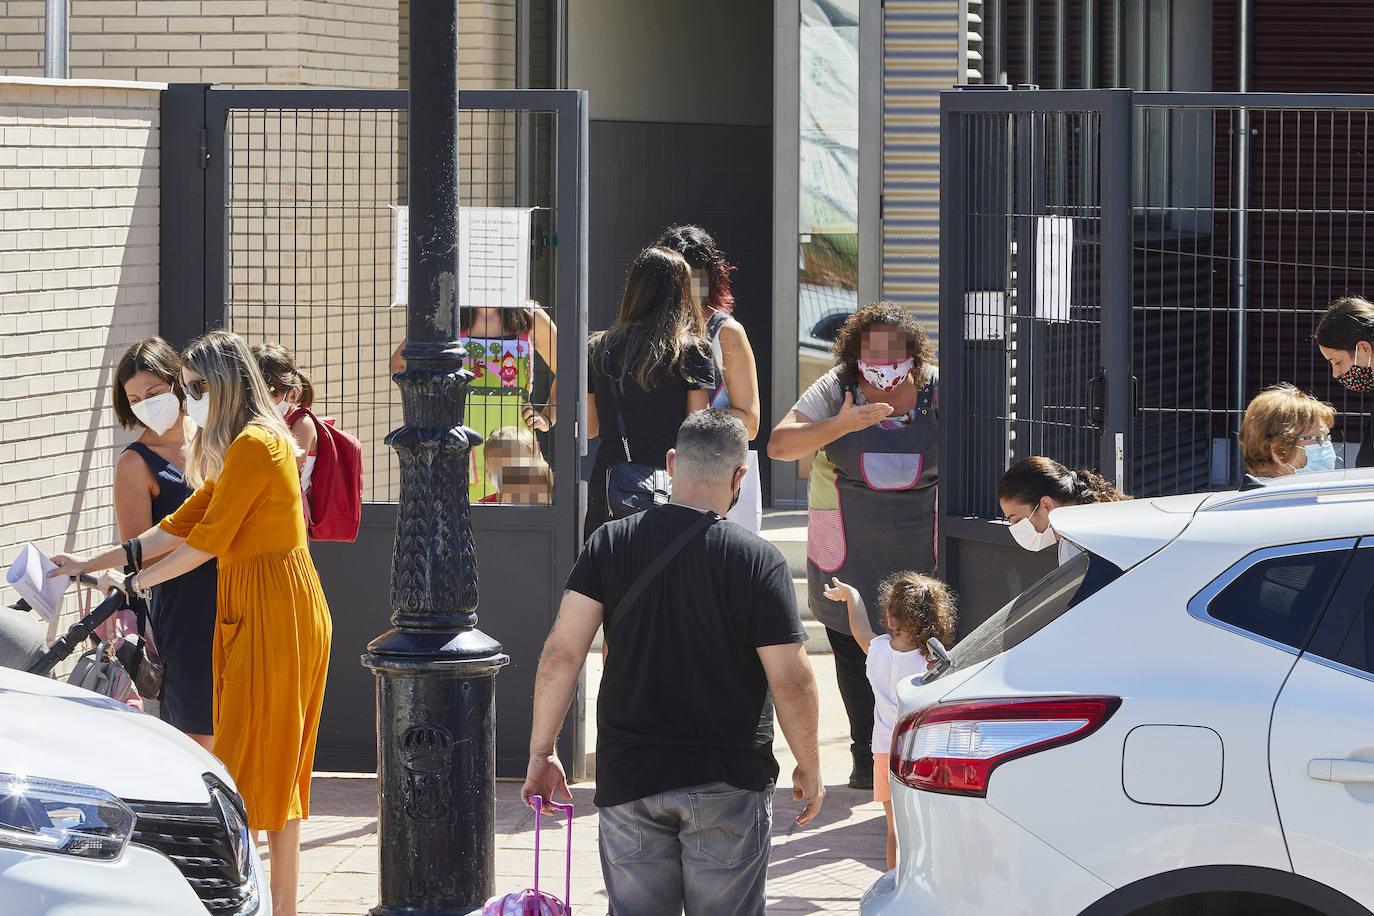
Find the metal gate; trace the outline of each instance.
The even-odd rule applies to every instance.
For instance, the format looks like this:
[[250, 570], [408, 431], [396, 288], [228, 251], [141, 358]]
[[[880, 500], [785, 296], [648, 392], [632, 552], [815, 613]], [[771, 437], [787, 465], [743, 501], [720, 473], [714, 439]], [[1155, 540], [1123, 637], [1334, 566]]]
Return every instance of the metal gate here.
[[[330, 415], [363, 442], [366, 474], [362, 531], [354, 544], [311, 543], [333, 618], [334, 642], [316, 760], [318, 768], [371, 771], [375, 762], [374, 677], [358, 663], [368, 642], [389, 628], [389, 591], [400, 469], [382, 439], [402, 423], [399, 391], [391, 381], [388, 359], [405, 334], [404, 280], [397, 277], [407, 190], [407, 93], [398, 90], [228, 90], [197, 84], [171, 86], [164, 95], [162, 118], [162, 335], [178, 346], [209, 329], [225, 327], [253, 342], [276, 339], [289, 347], [316, 384], [318, 416]], [[459, 96], [462, 205], [531, 208], [530, 292], [560, 332], [556, 342], [530, 337], [541, 358], [530, 356], [534, 407], [552, 403], [548, 357], [557, 358], [562, 395], [557, 422], [532, 451], [552, 472], [552, 482], [520, 505], [473, 505], [472, 517], [481, 585], [480, 628], [501, 642], [513, 660], [497, 681], [497, 775], [524, 775], [535, 668], [579, 543], [579, 458], [586, 446], [577, 421], [585, 383], [586, 295], [586, 95], [576, 90], [465, 91]], [[468, 398], [468, 424], [504, 391], [474, 387]], [[582, 759], [580, 728], [567, 728], [560, 751], [574, 764]], [[481, 362], [498, 374], [503, 356], [470, 353], [469, 369]]]
[[1057, 110], [1046, 110], [1040, 94], [989, 90], [946, 92], [941, 99], [941, 403], [943, 442], [939, 525], [943, 573], [960, 592], [964, 629], [970, 628], [1048, 569], [1052, 558], [1015, 549], [1000, 516], [995, 492], [998, 479], [1012, 461], [1030, 455], [1047, 454], [1072, 467], [1093, 466], [1120, 480], [1130, 433], [1131, 343], [1131, 215], [1129, 174], [1106, 166], [1130, 155], [1130, 92], [1056, 92]]
[[1374, 96], [1009, 89], [989, 87], [943, 92], [941, 138], [941, 357], [944, 443], [940, 525], [943, 573], [961, 593], [962, 627], [972, 627], [1053, 564], [1053, 551], [1032, 555], [1013, 546], [996, 500], [996, 482], [1011, 462], [1042, 454], [1072, 468], [1094, 468], [1136, 498], [1238, 486], [1242, 471], [1235, 437], [1247, 402], [1265, 386], [1288, 381], [1335, 405], [1337, 450], [1352, 464], [1368, 408], [1333, 381], [1310, 336], [1322, 311], [1338, 295], [1371, 293], [1371, 199], [1365, 162]]

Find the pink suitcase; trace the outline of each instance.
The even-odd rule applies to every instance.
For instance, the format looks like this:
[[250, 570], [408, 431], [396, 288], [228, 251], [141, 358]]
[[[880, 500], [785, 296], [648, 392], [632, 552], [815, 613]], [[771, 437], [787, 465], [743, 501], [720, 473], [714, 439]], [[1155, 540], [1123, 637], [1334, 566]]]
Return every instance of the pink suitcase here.
[[540, 829], [542, 817], [538, 812], [542, 811], [544, 800], [538, 796], [531, 796], [532, 806], [536, 813], [535, 831], [534, 887], [514, 893], [492, 897], [483, 905], [482, 916], [572, 916], [570, 901], [572, 824], [573, 806], [550, 801], [551, 806], [564, 812], [567, 817], [567, 842], [565, 869], [565, 897], [561, 900], [553, 894], [539, 891], [540, 857]]

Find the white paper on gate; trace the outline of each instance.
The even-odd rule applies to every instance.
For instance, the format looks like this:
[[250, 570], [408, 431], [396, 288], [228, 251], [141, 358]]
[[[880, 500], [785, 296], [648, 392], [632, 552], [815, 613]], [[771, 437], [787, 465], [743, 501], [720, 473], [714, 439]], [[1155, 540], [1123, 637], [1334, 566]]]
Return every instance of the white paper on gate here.
[[1036, 317], [1052, 321], [1066, 321], [1070, 320], [1071, 294], [1071, 261], [1073, 242], [1072, 218], [1059, 216], [1041, 216], [1036, 219], [1035, 275]]
[[531, 208], [487, 207], [462, 207], [459, 211], [459, 303], [465, 307], [524, 307], [527, 301], [530, 253]]
[[49, 621], [55, 621], [62, 596], [71, 582], [70, 577], [64, 576], [49, 578], [45, 574], [57, 566], [31, 543], [25, 543], [21, 549], [19, 556], [9, 568], [6, 577], [7, 581], [31, 607]]
[[[534, 208], [486, 207], [460, 207], [459, 212], [459, 305], [465, 307], [524, 307], [528, 297], [531, 224], [530, 215]], [[391, 206], [395, 212], [394, 283], [392, 307], [406, 305], [408, 301], [409, 223], [408, 206]]]

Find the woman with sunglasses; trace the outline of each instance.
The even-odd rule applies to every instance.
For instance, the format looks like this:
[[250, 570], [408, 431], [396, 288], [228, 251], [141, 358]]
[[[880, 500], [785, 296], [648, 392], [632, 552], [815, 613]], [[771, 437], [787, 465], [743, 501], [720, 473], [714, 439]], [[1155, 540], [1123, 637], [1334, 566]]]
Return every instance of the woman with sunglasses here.
[[[295, 916], [301, 819], [308, 817], [310, 778], [333, 628], [320, 584], [308, 550], [297, 468], [298, 447], [274, 405], [247, 345], [236, 335], [217, 330], [190, 344], [181, 359], [187, 413], [198, 427], [187, 460], [188, 479], [197, 489], [173, 515], [137, 537], [144, 555], [166, 556], [126, 579], [105, 572], [101, 585], [136, 593], [183, 575], [216, 557], [219, 562], [217, 622], [213, 648], [214, 752], [231, 772], [246, 805], [250, 829], [268, 831], [273, 912]], [[53, 575], [74, 575], [124, 564], [128, 549], [122, 544], [90, 558], [59, 556]]]

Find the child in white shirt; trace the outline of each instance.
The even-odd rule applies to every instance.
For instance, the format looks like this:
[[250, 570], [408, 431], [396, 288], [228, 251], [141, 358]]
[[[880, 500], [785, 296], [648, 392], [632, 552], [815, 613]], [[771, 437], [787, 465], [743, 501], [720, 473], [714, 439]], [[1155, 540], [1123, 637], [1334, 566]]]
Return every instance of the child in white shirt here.
[[875, 698], [872, 744], [874, 761], [874, 800], [883, 802], [887, 823], [887, 866], [890, 870], [896, 866], [896, 837], [892, 812], [889, 779], [889, 750], [897, 715], [897, 685], [905, 679], [926, 673], [930, 662], [926, 641], [934, 635], [946, 648], [953, 644], [956, 615], [954, 597], [940, 580], [909, 571], [894, 574], [879, 584], [878, 597], [888, 634], [876, 635], [871, 628], [864, 600], [855, 588], [832, 577], [832, 585], [823, 592], [828, 599], [846, 602], [852, 635], [867, 655], [866, 670]]

